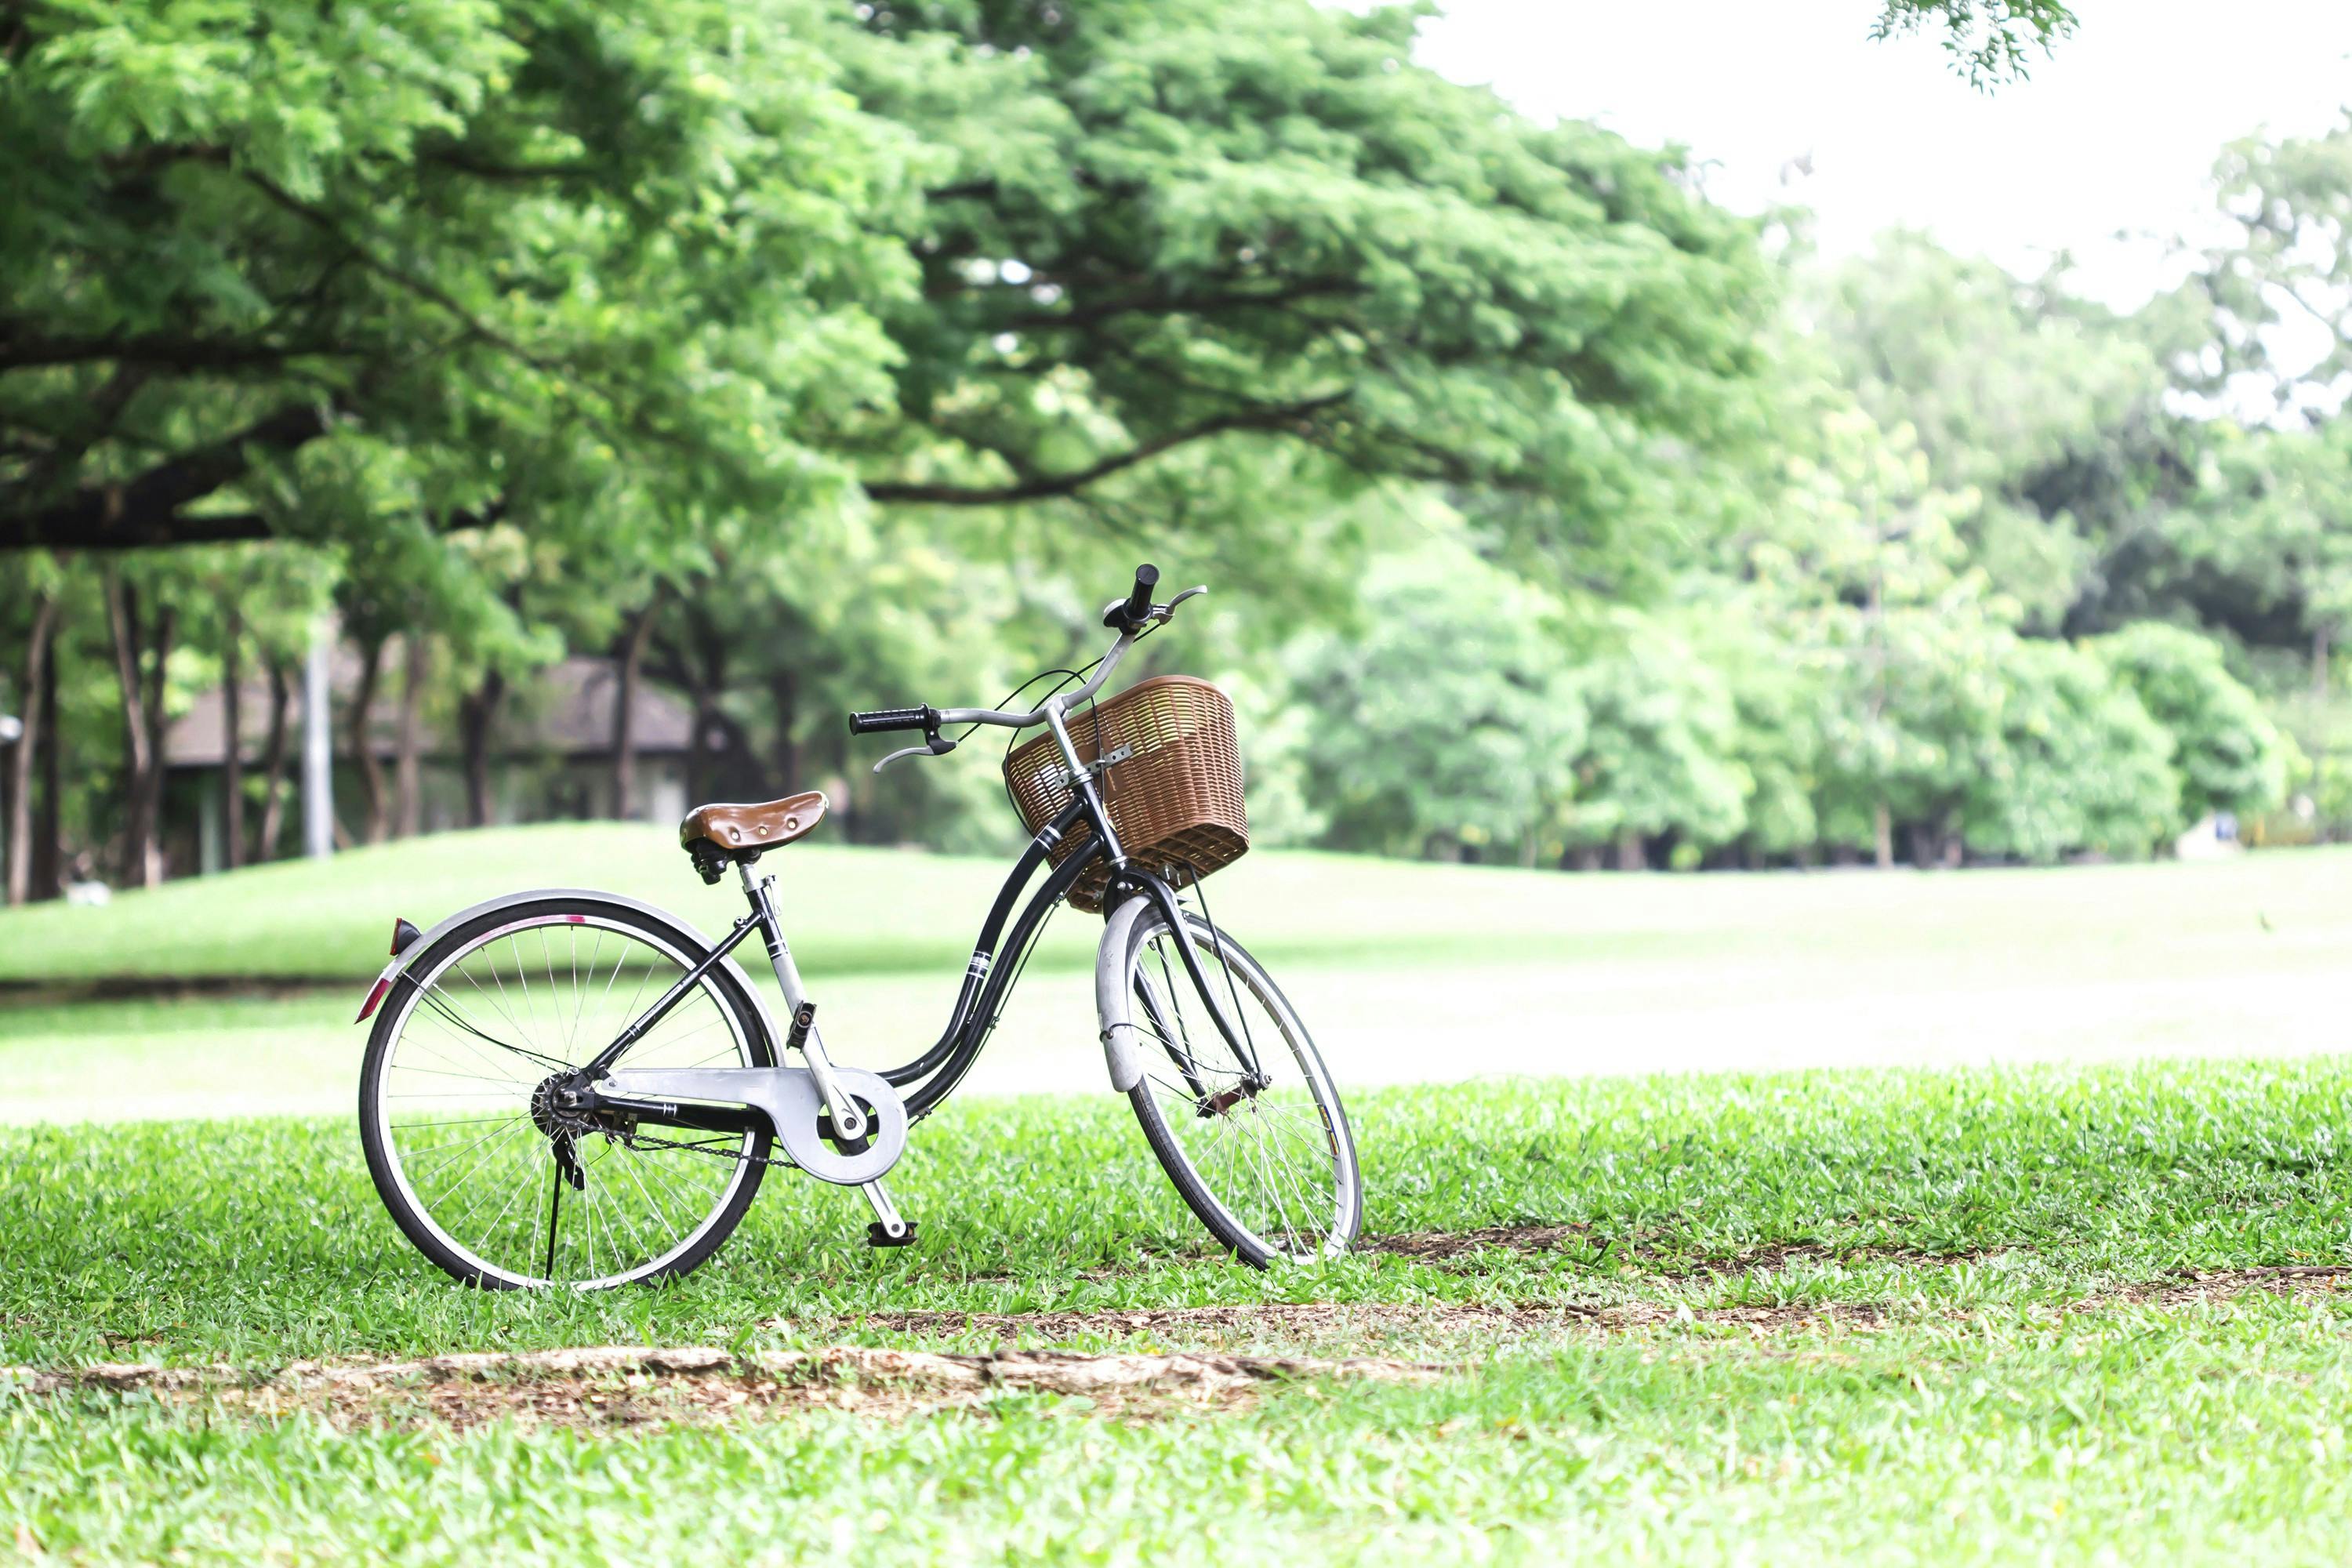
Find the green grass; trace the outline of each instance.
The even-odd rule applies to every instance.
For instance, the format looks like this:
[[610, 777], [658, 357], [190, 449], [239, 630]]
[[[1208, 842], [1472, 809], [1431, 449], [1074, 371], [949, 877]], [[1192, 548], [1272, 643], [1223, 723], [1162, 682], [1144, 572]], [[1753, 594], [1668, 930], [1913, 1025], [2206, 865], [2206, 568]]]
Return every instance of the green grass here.
[[[1080, 1094], [960, 1098], [920, 1129], [892, 1184], [924, 1238], [910, 1253], [868, 1251], [856, 1195], [778, 1174], [719, 1259], [677, 1288], [586, 1298], [484, 1296], [448, 1286], [394, 1231], [363, 1173], [350, 1110], [362, 1037], [348, 1017], [394, 911], [425, 921], [502, 889], [565, 880], [639, 892], [716, 930], [736, 909], [646, 829], [571, 826], [459, 836], [129, 895], [104, 908], [0, 915], [0, 978], [340, 974], [348, 987], [289, 997], [0, 1003], [0, 1363], [219, 1363], [259, 1373], [298, 1360], [613, 1342], [783, 1348], [847, 1342], [985, 1349], [1003, 1331], [964, 1315], [1319, 1302], [1597, 1310], [1507, 1331], [1409, 1311], [1365, 1331], [1190, 1330], [1099, 1317], [1054, 1344], [1409, 1355], [1462, 1369], [1429, 1387], [1311, 1383], [1223, 1413], [1106, 1421], [1084, 1401], [1019, 1395], [898, 1420], [808, 1413], [713, 1428], [357, 1428], [131, 1396], [0, 1394], [0, 1545], [79, 1560], [752, 1561], [1818, 1563], [2337, 1561], [2352, 1487], [2352, 1289], [2154, 1306], [2138, 1298], [2189, 1271], [2352, 1265], [2352, 1064], [2337, 1037], [2352, 857], [2325, 852], [2189, 865], [1946, 876], [1567, 877], [1303, 855], [1255, 854], [1211, 887], [1219, 915], [1274, 963], [1350, 1089], [1376, 1235], [1574, 1223], [1586, 1246], [1419, 1261], [1374, 1248], [1327, 1268], [1256, 1276], [1209, 1256], [1118, 1101], [1102, 1092], [1087, 993], [1091, 922], [1066, 916], [982, 1067]], [[874, 1062], [927, 1041], [999, 872], [987, 862], [799, 846], [779, 858], [796, 945], [845, 1056]], [[1818, 1059], [1854, 1048], [1921, 1061], [2058, 1054], [2297, 1052], [2300, 1058], [1565, 1079], [1364, 1088], [1461, 1071], [1636, 1071], [1663, 1060]], [[931, 1333], [885, 1327], [875, 1313], [943, 1311]]]
[[307, 1420], [257, 1426], [130, 1407], [23, 1406], [0, 1415], [11, 1511], [59, 1555], [144, 1561], [647, 1562], [685, 1560], [1240, 1563], [1485, 1562], [2337, 1563], [2352, 1488], [2342, 1317], [2332, 1311], [2252, 1303], [2177, 1323], [2128, 1312], [2034, 1328], [1898, 1333], [1809, 1353], [1696, 1340], [1602, 1344], [1423, 1390], [1346, 1390], [1271, 1401], [1251, 1415], [1107, 1424], [1058, 1402], [1000, 1399], [983, 1415], [946, 1415], [892, 1425], [825, 1415], [750, 1430], [670, 1429], [594, 1438], [510, 1427], [345, 1436]]
[[[1386, 1345], [1473, 1369], [1424, 1389], [1316, 1385], [1227, 1415], [1106, 1424], [1076, 1402], [1024, 1397], [890, 1423], [819, 1414], [738, 1427], [583, 1434], [519, 1426], [337, 1432], [307, 1416], [257, 1421], [130, 1398], [0, 1396], [1, 1511], [63, 1555], [641, 1561], [690, 1539], [764, 1562], [828, 1552], [877, 1561], [1559, 1560], [1566, 1552], [1669, 1561], [2114, 1561], [2336, 1560], [2352, 1487], [2352, 1314], [2335, 1301], [2250, 1295], [2212, 1307], [2064, 1306], [2181, 1270], [2352, 1261], [2352, 1181], [2343, 1152], [2352, 1062], [2319, 1061], [1559, 1082], [1366, 1096], [1359, 1111], [1375, 1232], [1584, 1221], [1612, 1248], [1566, 1255], [1485, 1252], [1444, 1267], [1372, 1252], [1322, 1269], [1259, 1277], [1204, 1258], [1116, 1103], [1038, 1100], [960, 1103], [928, 1125], [895, 1182], [926, 1238], [912, 1254], [866, 1251], [853, 1195], [779, 1179], [718, 1262], [677, 1288], [577, 1300], [474, 1294], [452, 1288], [405, 1248], [375, 1203], [346, 1124], [272, 1120], [0, 1131], [0, 1359], [45, 1366], [126, 1358], [268, 1369], [298, 1358], [589, 1343], [990, 1342], [992, 1334], [893, 1335], [861, 1321], [878, 1310], [1007, 1310], [1264, 1301], [1664, 1303], [1693, 1316], [1633, 1331]], [[1706, 1313], [1754, 1303], [1846, 1304], [1885, 1314], [1874, 1332], [1798, 1327], [1759, 1339]]]
[[[2352, 849], [2255, 855], [2232, 862], [1942, 874], [1587, 877], [1285, 851], [1257, 851], [1210, 883], [1218, 915], [1269, 960], [1360, 963], [1727, 963], [1745, 969], [1759, 994], [1808, 990], [1824, 954], [1898, 975], [1999, 981], [2041, 974], [2137, 978], [2177, 973], [2183, 966], [2332, 964], [2352, 938], [2352, 907], [2343, 898]], [[659, 829], [595, 823], [441, 835], [311, 862], [286, 862], [124, 895], [100, 909], [48, 904], [0, 912], [0, 981], [57, 983], [119, 976], [367, 977], [381, 966], [394, 915], [426, 923], [493, 895], [551, 884], [604, 888], [658, 902], [715, 932], [743, 910], [732, 883], [705, 889]], [[772, 856], [793, 945], [812, 974], [959, 970], [1009, 862], [805, 843]], [[1051, 927], [1040, 963], [1081, 968], [1091, 960], [1091, 922], [1068, 915]]]

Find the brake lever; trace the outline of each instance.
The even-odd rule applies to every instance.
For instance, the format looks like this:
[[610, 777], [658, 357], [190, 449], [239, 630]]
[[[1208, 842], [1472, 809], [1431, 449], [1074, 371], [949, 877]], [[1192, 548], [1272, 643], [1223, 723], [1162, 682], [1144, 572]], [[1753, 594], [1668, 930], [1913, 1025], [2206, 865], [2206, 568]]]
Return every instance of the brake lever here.
[[955, 750], [959, 742], [934, 736], [924, 744], [900, 749], [886, 755], [873, 766], [872, 773], [878, 773], [893, 763], [905, 758], [926, 755], [943, 755]]
[[1175, 609], [1192, 597], [1205, 595], [1208, 591], [1206, 584], [1198, 584], [1181, 591], [1165, 604], [1154, 607], [1153, 618], [1163, 623], [1171, 619]]

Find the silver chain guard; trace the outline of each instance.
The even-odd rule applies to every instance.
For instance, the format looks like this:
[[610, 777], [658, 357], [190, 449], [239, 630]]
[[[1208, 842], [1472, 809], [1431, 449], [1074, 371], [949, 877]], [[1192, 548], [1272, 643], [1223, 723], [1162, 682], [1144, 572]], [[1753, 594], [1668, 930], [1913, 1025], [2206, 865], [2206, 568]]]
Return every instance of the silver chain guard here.
[[690, 1100], [746, 1104], [766, 1113], [791, 1162], [814, 1176], [832, 1184], [854, 1186], [876, 1181], [891, 1169], [904, 1151], [908, 1127], [907, 1112], [896, 1089], [876, 1073], [835, 1065], [832, 1071], [845, 1090], [874, 1106], [870, 1145], [863, 1153], [843, 1154], [819, 1134], [816, 1122], [824, 1100], [808, 1070], [793, 1068], [616, 1068], [597, 1086], [599, 1092], [635, 1100]]

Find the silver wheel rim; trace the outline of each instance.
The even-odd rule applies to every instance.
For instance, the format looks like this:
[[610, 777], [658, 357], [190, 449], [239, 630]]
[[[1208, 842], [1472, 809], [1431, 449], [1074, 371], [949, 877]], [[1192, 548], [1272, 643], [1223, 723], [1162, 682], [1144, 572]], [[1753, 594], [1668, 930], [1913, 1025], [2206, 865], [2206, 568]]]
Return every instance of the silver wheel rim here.
[[[530, 1116], [530, 1092], [555, 1066], [584, 1063], [693, 963], [658, 935], [601, 915], [559, 913], [524, 918], [486, 932], [398, 990], [389, 1044], [375, 1071], [375, 1130], [392, 1177], [410, 1213], [470, 1271], [511, 1285], [599, 1289], [654, 1277], [673, 1265], [719, 1220], [746, 1178], [754, 1136], [656, 1130], [701, 1151], [635, 1148], [593, 1131], [575, 1145], [585, 1185], [563, 1190], [556, 1205], [553, 1272], [545, 1268], [551, 1190], [558, 1177], [552, 1144]], [[625, 1058], [632, 1066], [756, 1065], [744, 1027], [707, 976]]]
[[[1356, 1231], [1359, 1194], [1354, 1152], [1328, 1073], [1302, 1024], [1266, 974], [1236, 944], [1214, 942], [1198, 927], [1191, 932], [1205, 979], [1228, 988], [1224, 1008], [1272, 1086], [1203, 1116], [1199, 1086], [1212, 1104], [1239, 1089], [1244, 1070], [1192, 986], [1168, 926], [1154, 918], [1133, 950], [1128, 974], [1143, 1074], [1140, 1087], [1150, 1098], [1174, 1152], [1225, 1222], [1269, 1256], [1300, 1263], [1343, 1254]], [[1176, 1052], [1192, 1065], [1188, 1078]]]

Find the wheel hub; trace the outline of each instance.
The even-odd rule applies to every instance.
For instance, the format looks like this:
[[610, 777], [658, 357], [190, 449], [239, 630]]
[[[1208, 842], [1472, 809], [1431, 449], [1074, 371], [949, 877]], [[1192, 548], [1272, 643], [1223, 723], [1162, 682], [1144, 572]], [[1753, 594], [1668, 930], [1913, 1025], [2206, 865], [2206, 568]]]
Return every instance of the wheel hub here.
[[552, 1074], [534, 1088], [530, 1099], [530, 1117], [536, 1128], [551, 1140], [573, 1142], [597, 1130], [597, 1123], [590, 1113], [578, 1108], [579, 1090], [573, 1074]]

